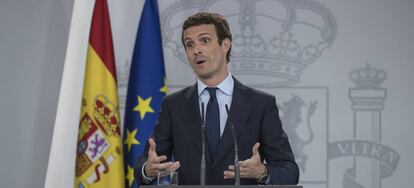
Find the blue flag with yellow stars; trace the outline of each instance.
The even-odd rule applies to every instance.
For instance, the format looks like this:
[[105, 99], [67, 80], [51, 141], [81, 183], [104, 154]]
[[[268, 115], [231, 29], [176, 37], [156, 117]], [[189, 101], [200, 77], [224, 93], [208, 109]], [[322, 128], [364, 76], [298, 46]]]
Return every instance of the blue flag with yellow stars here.
[[124, 137], [124, 154], [126, 181], [125, 183], [127, 188], [132, 187], [139, 187], [134, 176], [134, 166], [137, 160], [143, 152], [147, 141], [158, 118], [158, 114], [161, 106], [162, 99], [166, 94], [168, 90], [165, 74], [160, 26], [157, 1], [155, 0], [146, 0], [144, 5], [138, 29], [131, 65], [128, 85], [127, 98], [125, 112]]

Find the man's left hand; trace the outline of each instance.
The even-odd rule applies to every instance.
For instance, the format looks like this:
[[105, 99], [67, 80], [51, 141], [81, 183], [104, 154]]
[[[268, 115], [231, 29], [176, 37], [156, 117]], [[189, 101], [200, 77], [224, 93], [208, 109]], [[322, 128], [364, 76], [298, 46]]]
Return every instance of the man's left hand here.
[[[252, 157], [246, 160], [242, 161], [239, 162], [240, 168], [240, 177], [243, 178], [252, 178], [257, 179], [264, 173], [265, 173], [266, 168], [264, 164], [262, 164], [258, 150], [260, 143], [257, 143], [253, 146], [252, 150], [253, 154]], [[234, 169], [234, 165], [229, 165], [228, 170], [224, 171], [224, 179], [230, 179], [234, 178], [234, 173], [235, 175]]]

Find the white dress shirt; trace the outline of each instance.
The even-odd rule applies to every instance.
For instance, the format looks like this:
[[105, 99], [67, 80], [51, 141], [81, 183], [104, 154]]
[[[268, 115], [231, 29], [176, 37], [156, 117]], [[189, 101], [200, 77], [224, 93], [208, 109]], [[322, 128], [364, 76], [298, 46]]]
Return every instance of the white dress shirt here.
[[[225, 105], [227, 105], [230, 111], [230, 109], [232, 100], [234, 85], [234, 81], [232, 77], [230, 71], [228, 75], [222, 82], [221, 82], [216, 86], [214, 86], [218, 88], [216, 91], [217, 101], [219, 106], [220, 122], [220, 138], [222, 134], [223, 134], [227, 119], [228, 116], [226, 110]], [[199, 103], [201, 117], [206, 117], [205, 116], [206, 110], [208, 102], [210, 98], [209, 92], [206, 89], [208, 86], [198, 79], [197, 78], [198, 93], [199, 99]], [[201, 107], [202, 109], [202, 103], [204, 103], [204, 116], [201, 114], [202, 112]]]

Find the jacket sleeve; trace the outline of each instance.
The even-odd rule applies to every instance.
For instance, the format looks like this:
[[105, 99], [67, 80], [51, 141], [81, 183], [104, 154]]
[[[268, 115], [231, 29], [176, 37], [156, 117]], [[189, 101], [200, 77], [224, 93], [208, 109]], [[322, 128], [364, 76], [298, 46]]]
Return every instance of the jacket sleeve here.
[[284, 131], [283, 131], [278, 109], [276, 105], [276, 100], [274, 96], [271, 96], [266, 104], [265, 111], [263, 115], [261, 130], [261, 142], [260, 152], [266, 161], [268, 167], [270, 178], [270, 184], [285, 185], [294, 185], [298, 184], [299, 178], [299, 170], [294, 157], [291, 147], [289, 143], [288, 137]]
[[[156, 144], [156, 150], [158, 156], [163, 155], [168, 156], [166, 161], [170, 161], [171, 159], [172, 134], [170, 118], [167, 102], [167, 97], [165, 97], [162, 103], [158, 121], [156, 123], [152, 134], [150, 137], [154, 139]], [[149, 144], [147, 140], [144, 152], [141, 156], [137, 161], [134, 170], [135, 179], [139, 185], [146, 184], [151, 184], [152, 182], [145, 181], [142, 175], [143, 170], [142, 169], [148, 158]]]

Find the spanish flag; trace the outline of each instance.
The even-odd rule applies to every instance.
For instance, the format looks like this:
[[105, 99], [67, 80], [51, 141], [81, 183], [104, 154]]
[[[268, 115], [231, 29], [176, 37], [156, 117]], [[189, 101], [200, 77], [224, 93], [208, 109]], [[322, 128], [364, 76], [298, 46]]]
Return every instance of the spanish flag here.
[[81, 188], [81, 187], [118, 188], [124, 187], [124, 175], [123, 156], [120, 129], [120, 121], [117, 88], [116, 72], [108, 8], [106, 0], [96, 0], [92, 18], [86, 63], [85, 76], [83, 89], [76, 156], [75, 182], [74, 187]]

